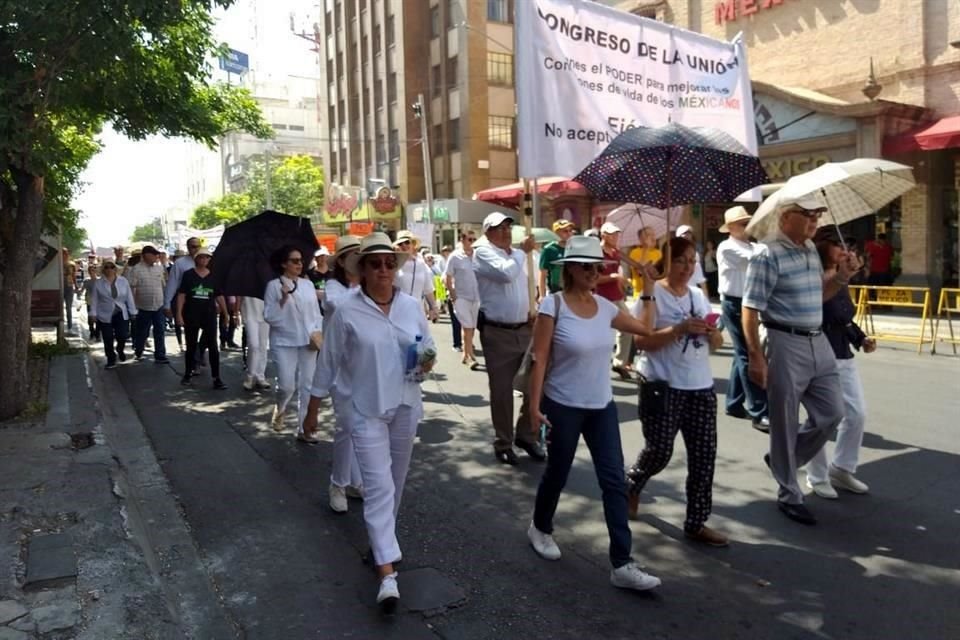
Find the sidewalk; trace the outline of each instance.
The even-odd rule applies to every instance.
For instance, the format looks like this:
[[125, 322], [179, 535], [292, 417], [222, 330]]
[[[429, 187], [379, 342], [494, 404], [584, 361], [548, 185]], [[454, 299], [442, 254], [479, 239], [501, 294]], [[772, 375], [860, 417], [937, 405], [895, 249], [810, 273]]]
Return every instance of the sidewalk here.
[[[55, 639], [143, 639], [236, 637], [225, 621], [219, 630], [208, 628], [196, 636], [188, 632], [191, 612], [220, 609], [205, 577], [165, 575], [170, 565], [166, 556], [189, 559], [197, 554], [135, 414], [115, 410], [119, 396], [104, 404], [104, 386], [89, 354], [81, 352], [50, 359], [47, 415], [35, 421], [8, 422], [0, 425], [0, 560], [0, 640]], [[42, 330], [35, 333], [35, 339], [52, 340], [56, 335]], [[176, 542], [165, 549], [156, 543], [164, 536]], [[70, 337], [70, 346], [84, 348], [83, 340]], [[176, 592], [167, 586], [178, 581]]]

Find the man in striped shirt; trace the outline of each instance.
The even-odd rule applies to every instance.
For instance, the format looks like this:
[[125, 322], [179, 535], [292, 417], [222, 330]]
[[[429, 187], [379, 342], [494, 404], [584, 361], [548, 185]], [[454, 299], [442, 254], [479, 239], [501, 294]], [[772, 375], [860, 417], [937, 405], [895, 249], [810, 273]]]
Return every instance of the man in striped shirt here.
[[[770, 453], [764, 457], [779, 485], [778, 507], [787, 517], [805, 524], [815, 524], [816, 519], [803, 503], [804, 497], [797, 481], [797, 468], [804, 465], [822, 448], [843, 417], [843, 401], [834, 354], [821, 329], [823, 301], [835, 295], [854, 271], [849, 262], [843, 262], [837, 272], [825, 277], [818, 253], [812, 241], [819, 219], [826, 210], [815, 197], [781, 202], [774, 215], [779, 216], [779, 231], [760, 244], [749, 261], [743, 297], [742, 319], [748, 352], [749, 379], [767, 391], [770, 427]], [[759, 338], [760, 322], [768, 329], [768, 353], [764, 355]], [[799, 407], [802, 403], [809, 416], [804, 424], [799, 424]]]

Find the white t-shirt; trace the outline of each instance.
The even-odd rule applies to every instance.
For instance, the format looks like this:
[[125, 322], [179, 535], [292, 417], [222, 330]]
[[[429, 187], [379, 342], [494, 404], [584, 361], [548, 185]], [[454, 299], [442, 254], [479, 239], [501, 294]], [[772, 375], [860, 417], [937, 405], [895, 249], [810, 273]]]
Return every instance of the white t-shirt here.
[[[709, 363], [709, 345], [706, 335], [691, 335], [680, 337], [673, 342], [654, 351], [643, 351], [640, 360], [640, 372], [648, 379], [654, 381], [667, 381], [671, 388], [683, 390], [700, 390], [713, 388], [713, 378]], [[655, 330], [679, 324], [691, 316], [705, 318], [712, 310], [702, 290], [692, 285], [692, 280], [686, 294], [678, 298], [668, 291], [662, 282], [657, 282], [655, 288]], [[633, 310], [634, 316], [641, 317], [643, 303], [638, 301]]]
[[545, 376], [544, 393], [552, 400], [566, 406], [587, 409], [603, 409], [613, 400], [610, 376], [610, 360], [614, 344], [611, 322], [619, 313], [618, 307], [607, 299], [594, 295], [599, 310], [591, 319], [584, 319], [574, 314], [565, 303], [560, 293], [548, 294], [541, 302], [538, 313], [553, 317], [559, 300], [559, 319], [555, 321], [555, 326], [548, 369]]
[[409, 295], [418, 301], [422, 299], [425, 293], [434, 294], [433, 272], [421, 256], [417, 255], [409, 258], [397, 272], [395, 278], [395, 285], [403, 292]]
[[472, 258], [460, 249], [449, 255], [446, 265], [446, 275], [450, 275], [453, 279], [454, 289], [458, 298], [474, 301], [479, 301], [479, 294], [476, 277], [474, 270]]

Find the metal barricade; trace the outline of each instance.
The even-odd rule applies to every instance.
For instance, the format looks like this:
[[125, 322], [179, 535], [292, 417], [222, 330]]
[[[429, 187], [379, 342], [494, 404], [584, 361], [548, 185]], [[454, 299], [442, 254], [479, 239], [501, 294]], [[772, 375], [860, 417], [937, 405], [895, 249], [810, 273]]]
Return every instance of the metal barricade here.
[[[865, 333], [879, 341], [903, 342], [917, 345], [917, 354], [921, 353], [924, 344], [933, 344], [934, 336], [933, 320], [931, 311], [931, 295], [929, 287], [863, 286], [860, 295], [860, 303], [863, 307], [862, 317], [864, 321], [861, 325]], [[876, 306], [921, 309], [920, 336], [891, 333], [880, 333], [876, 331], [872, 309]], [[870, 292], [876, 293], [874, 299], [870, 299]], [[915, 301], [918, 297], [922, 298], [922, 302]], [[927, 331], [929, 323], [929, 334]]]
[[[931, 354], [935, 354], [937, 341], [947, 342], [951, 344], [953, 350], [953, 354], [957, 356], [957, 344], [960, 343], [960, 338], [957, 338], [952, 324], [952, 314], [956, 313], [960, 315], [960, 288], [943, 288], [941, 289], [937, 308], [937, 316], [933, 331], [933, 343], [931, 347]], [[950, 336], [949, 338], [939, 338], [940, 320], [946, 318]], [[950, 304], [950, 297], [953, 296], [953, 305]]]

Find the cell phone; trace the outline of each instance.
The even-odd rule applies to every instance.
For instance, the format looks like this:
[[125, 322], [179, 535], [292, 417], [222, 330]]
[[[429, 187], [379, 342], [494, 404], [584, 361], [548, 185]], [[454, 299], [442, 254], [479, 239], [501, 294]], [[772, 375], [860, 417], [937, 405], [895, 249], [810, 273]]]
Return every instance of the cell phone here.
[[546, 448], [547, 444], [546, 440], [549, 429], [549, 425], [545, 423], [541, 423], [539, 431], [539, 442], [541, 447]]
[[704, 319], [707, 324], [713, 328], [717, 328], [719, 324], [721, 318], [721, 314], [713, 312], [706, 315]]

